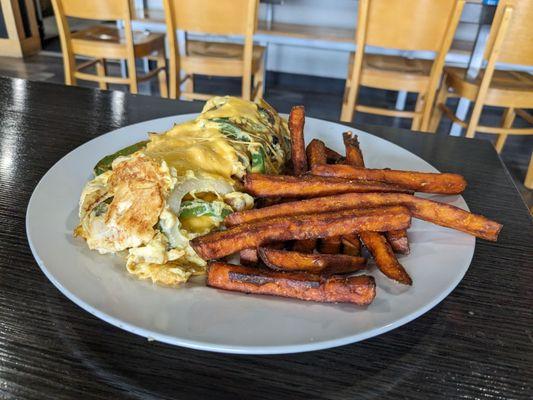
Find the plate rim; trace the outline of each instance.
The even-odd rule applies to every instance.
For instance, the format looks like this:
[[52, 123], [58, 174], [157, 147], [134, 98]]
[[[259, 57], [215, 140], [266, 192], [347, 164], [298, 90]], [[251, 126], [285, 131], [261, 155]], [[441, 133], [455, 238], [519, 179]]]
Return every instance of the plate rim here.
[[[339, 338], [298, 344], [253, 346], [245, 345], [223, 345], [203, 341], [180, 338], [149, 330], [124, 321], [106, 312], [97, 309], [79, 298], [54, 277], [38, 254], [30, 234], [30, 220], [29, 215], [37, 193], [44, 180], [59, 163], [73, 152], [105, 135], [119, 135], [126, 129], [152, 122], [175, 118], [193, 118], [200, 113], [186, 113], [152, 119], [121, 127], [97, 136], [81, 144], [64, 155], [48, 169], [44, 175], [40, 178], [31, 195], [26, 209], [25, 222], [26, 235], [32, 254], [40, 269], [51, 283], [66, 297], [83, 310], [100, 319], [120, 329], [145, 338], [149, 341], [156, 341], [172, 345], [198, 350], [229, 354], [258, 355], [290, 354], [322, 350], [359, 342], [385, 333], [407, 324], [423, 315], [441, 303], [461, 282], [469, 269], [476, 249], [477, 239], [474, 238], [472, 250], [466, 267], [461, 273], [457, 274], [449, 286], [431, 301], [425, 304], [414, 311], [386, 325], [355, 334]], [[422, 160], [438, 171], [433, 165], [411, 151], [388, 140], [354, 127], [338, 122], [317, 118], [307, 117], [306, 119], [341, 125], [347, 128], [367, 134], [401, 149]], [[468, 212], [469, 208], [464, 197], [460, 195]], [[284, 118], [288, 114], [280, 113]]]

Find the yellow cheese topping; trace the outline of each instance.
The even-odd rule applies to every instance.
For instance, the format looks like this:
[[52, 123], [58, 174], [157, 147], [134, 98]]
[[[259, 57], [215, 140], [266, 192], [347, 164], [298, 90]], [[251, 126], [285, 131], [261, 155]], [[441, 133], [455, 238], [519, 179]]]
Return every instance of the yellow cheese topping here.
[[202, 126], [201, 120], [196, 120], [174, 126], [171, 130], [161, 134], [150, 134], [150, 140], [144, 152], [150, 157], [166, 161], [168, 165], [175, 168], [178, 176], [184, 175], [188, 169], [200, 175], [211, 175], [232, 181], [231, 176], [239, 174], [237, 152], [228, 141], [226, 136], [213, 126]]

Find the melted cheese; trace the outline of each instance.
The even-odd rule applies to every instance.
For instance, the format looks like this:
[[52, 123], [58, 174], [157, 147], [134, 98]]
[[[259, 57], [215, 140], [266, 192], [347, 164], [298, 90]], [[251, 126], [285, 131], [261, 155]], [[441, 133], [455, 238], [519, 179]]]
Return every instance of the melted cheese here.
[[[270, 166], [275, 159], [276, 165], [270, 169], [270, 173], [279, 171], [283, 164], [288, 150], [282, 137], [287, 135], [286, 130], [278, 116], [273, 127], [267, 128], [261, 120], [258, 104], [233, 97], [214, 97], [206, 103], [202, 112], [195, 120], [177, 125], [163, 134], [150, 134], [150, 140], [144, 152], [147, 156], [166, 161], [169, 166], [176, 168], [177, 176], [182, 176], [189, 170], [200, 176], [222, 178], [232, 184], [236, 183], [234, 178], [242, 179], [250, 165], [250, 151], [259, 147], [270, 146], [270, 154], [265, 160]], [[245, 134], [246, 138], [229, 137], [227, 133], [223, 132], [217, 120], [228, 120], [238, 124], [243, 123], [252, 131]], [[274, 136], [278, 136], [278, 142], [284, 142], [283, 146], [271, 144]]]
[[201, 121], [196, 120], [175, 126], [164, 134], [152, 134], [145, 151], [145, 155], [166, 161], [168, 165], [175, 168], [178, 176], [184, 175], [188, 169], [198, 174], [220, 177], [232, 181], [231, 176], [240, 173], [238, 166], [238, 158], [235, 150], [224, 135], [216, 128], [202, 125]]
[[204, 106], [202, 113], [199, 118], [205, 120], [216, 118], [226, 118], [228, 117], [235, 120], [242, 120], [247, 119], [259, 124], [258, 113], [256, 105], [254, 103], [239, 98], [231, 97], [214, 97], [207, 102]]
[[[286, 124], [269, 105], [263, 102], [258, 104], [232, 97], [215, 97], [206, 103], [202, 112], [195, 120], [177, 125], [165, 133], [151, 135], [145, 149], [131, 155], [114, 159], [111, 170], [99, 175], [85, 187], [80, 200], [80, 225], [74, 233], [86, 239], [89, 247], [104, 253], [128, 250], [127, 270], [140, 279], [150, 279], [155, 283], [174, 286], [186, 281], [192, 275], [204, 274], [207, 263], [197, 255], [188, 241], [217, 227], [222, 223], [222, 215], [185, 215], [179, 206], [171, 207], [176, 188], [187, 189], [180, 195], [190, 201], [198, 199], [212, 203], [218, 202], [234, 211], [253, 208], [253, 198], [247, 194], [233, 191], [247, 171], [260, 166], [268, 173], [279, 173], [290, 150]], [[187, 182], [192, 179], [217, 180], [212, 191], [204, 186], [195, 191]]]

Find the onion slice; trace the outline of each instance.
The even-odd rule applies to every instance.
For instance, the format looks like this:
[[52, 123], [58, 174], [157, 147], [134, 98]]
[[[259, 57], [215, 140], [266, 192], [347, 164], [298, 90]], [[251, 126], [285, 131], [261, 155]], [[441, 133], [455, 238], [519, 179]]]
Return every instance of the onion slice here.
[[170, 194], [167, 201], [170, 209], [177, 215], [179, 215], [182, 200], [184, 196], [193, 191], [200, 192], [212, 192], [220, 195], [224, 195], [233, 192], [234, 188], [226, 181], [217, 179], [195, 178], [189, 178], [182, 182], [178, 183]]

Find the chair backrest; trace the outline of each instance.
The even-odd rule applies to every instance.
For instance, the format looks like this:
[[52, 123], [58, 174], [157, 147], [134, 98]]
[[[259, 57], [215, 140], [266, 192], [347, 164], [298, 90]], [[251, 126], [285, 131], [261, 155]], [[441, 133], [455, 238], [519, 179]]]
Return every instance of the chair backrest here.
[[169, 17], [175, 29], [200, 33], [224, 35], [246, 35], [255, 31], [257, 23], [257, 0], [196, 0], [192, 1], [186, 0], [165, 0], [165, 12], [171, 14], [167, 16], [167, 25], [169, 21]]
[[[497, 46], [498, 55], [497, 53], [495, 60], [497, 62], [521, 65], [533, 65], [533, 0], [500, 0], [496, 11], [486, 47], [484, 57], [487, 61]], [[501, 31], [505, 14], [510, 15], [510, 20], [505, 22], [505, 33]], [[502, 36], [498, 44], [497, 36], [501, 32]]]
[[130, 0], [54, 0], [61, 6], [59, 7], [65, 16], [84, 19], [103, 20], [124, 20], [130, 18], [131, 8]]
[[[74, 73], [76, 63], [72, 44], [70, 28], [67, 17], [96, 20], [100, 21], [115, 20], [119, 20], [123, 21], [124, 27], [125, 45], [127, 49], [127, 59], [128, 65], [135, 65], [133, 34], [131, 24], [131, 0], [52, 0], [62, 48], [64, 65], [67, 83], [71, 81], [70, 75]], [[129, 72], [130, 77], [136, 80], [134, 68], [128, 67], [133, 72]]]
[[[253, 37], [257, 24], [257, 13], [259, 0], [164, 0], [165, 17], [170, 54], [171, 93], [179, 84], [173, 84], [174, 77], [180, 72], [181, 59], [179, 46], [176, 34], [176, 30], [188, 32], [222, 35], [233, 35], [244, 36], [244, 48], [242, 60], [242, 74], [243, 78], [242, 91], [243, 98], [250, 99], [251, 76], [253, 57]], [[185, 42], [181, 45], [186, 47]], [[182, 48], [184, 54], [186, 49]]]
[[[366, 21], [365, 32], [365, 44], [380, 47], [416, 51], [440, 51], [444, 37], [448, 34], [454, 35], [455, 27], [450, 30], [450, 20], [453, 16], [458, 2], [457, 0], [360, 0], [359, 12], [367, 12], [366, 16], [360, 14], [359, 21], [364, 17]], [[361, 35], [359, 23], [357, 30], [357, 35]]]

